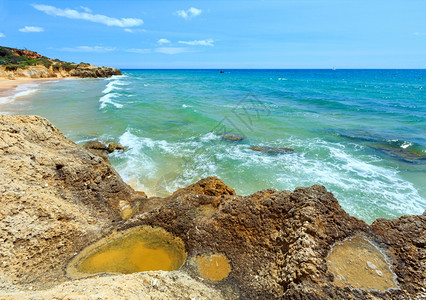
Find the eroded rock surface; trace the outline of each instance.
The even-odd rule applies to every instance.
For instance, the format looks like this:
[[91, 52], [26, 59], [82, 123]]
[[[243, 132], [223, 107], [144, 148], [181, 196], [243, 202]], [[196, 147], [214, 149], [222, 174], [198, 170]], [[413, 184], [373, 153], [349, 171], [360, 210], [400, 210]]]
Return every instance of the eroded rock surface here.
[[[252, 299], [275, 299], [279, 298], [292, 299], [358, 299], [389, 298], [402, 299], [424, 296], [424, 274], [425, 240], [426, 220], [425, 215], [419, 216], [402, 217], [396, 220], [377, 220], [371, 227], [362, 221], [348, 215], [340, 206], [337, 200], [324, 187], [316, 185], [308, 188], [297, 188], [294, 192], [269, 190], [261, 191], [247, 197], [237, 196], [226, 189], [219, 179], [213, 177], [205, 179], [172, 195], [166, 204], [156, 210], [138, 215], [127, 221], [122, 228], [145, 224], [162, 227], [178, 236], [185, 242], [188, 255], [188, 263], [182, 268], [194, 276], [201, 276], [194, 265], [190, 263], [200, 255], [223, 254], [230, 260], [231, 272], [223, 281], [214, 284], [229, 298]], [[375, 242], [388, 255], [390, 264], [399, 277], [395, 280], [400, 288], [383, 292], [345, 287], [339, 287], [334, 281], [334, 276], [328, 268], [326, 259], [332, 247], [335, 243], [351, 236], [364, 236]], [[389, 228], [399, 232], [396, 236], [389, 234]], [[404, 246], [407, 252], [395, 255], [395, 251], [401, 252]], [[219, 186], [213, 191], [206, 186]], [[408, 225], [407, 218], [411, 220]]]
[[104, 276], [100, 275], [84, 279], [66, 282], [48, 290], [42, 291], [26, 292], [20, 291], [14, 292], [2, 297], [0, 290], [0, 299], [20, 300], [49, 299], [80, 299], [125, 300], [137, 300], [141, 299], [146, 300], [187, 299], [219, 300], [224, 299], [220, 291], [212, 287], [210, 287], [192, 278], [187, 274], [180, 272], [170, 272], [159, 271], [155, 272], [150, 272], [138, 273], [127, 275], [120, 275]]
[[[33, 116], [0, 116], [0, 298], [13, 299], [76, 298], [101, 297], [105, 299], [187, 299], [192, 297], [206, 299], [419, 299], [425, 298], [426, 214], [418, 216], [404, 216], [394, 220], [377, 219], [371, 226], [347, 214], [332, 195], [324, 187], [316, 185], [291, 191], [264, 190], [248, 196], [237, 196], [235, 191], [217, 178], [210, 177], [177, 191], [168, 198], [146, 198], [126, 185], [106, 161], [69, 141], [48, 120]], [[183, 240], [189, 257], [180, 271], [140, 273], [127, 275], [96, 275], [92, 278], [73, 280], [66, 275], [66, 266], [74, 255], [93, 242], [116, 230], [120, 231], [140, 225], [159, 226]], [[334, 244], [354, 236], [365, 238], [375, 244], [386, 256], [397, 277], [395, 281], [399, 288], [385, 291], [366, 290], [338, 284], [327, 265], [327, 257]], [[224, 265], [222, 274], [216, 274], [213, 266], [217, 263]], [[43, 291], [32, 291], [28, 288], [37, 290], [51, 288]], [[132, 213], [123, 214], [126, 209]]]
[[77, 67], [76, 69], [70, 71], [68, 75], [77, 77], [86, 78], [92, 78], [105, 77], [109, 77], [113, 75], [121, 75], [121, 71], [118, 69], [107, 67], [99, 67], [88, 64], [80, 63]]
[[35, 116], [16, 116], [0, 115], [0, 266], [3, 277], [18, 285], [26, 285], [34, 283], [40, 287], [48, 287], [66, 280], [64, 269], [67, 261], [73, 257], [74, 253], [105, 235], [115, 223], [121, 220], [120, 209], [126, 205], [133, 206], [144, 199], [143, 195], [137, 194], [127, 185], [122, 180], [113, 168], [101, 158], [87, 151], [65, 138], [60, 131], [45, 119]]

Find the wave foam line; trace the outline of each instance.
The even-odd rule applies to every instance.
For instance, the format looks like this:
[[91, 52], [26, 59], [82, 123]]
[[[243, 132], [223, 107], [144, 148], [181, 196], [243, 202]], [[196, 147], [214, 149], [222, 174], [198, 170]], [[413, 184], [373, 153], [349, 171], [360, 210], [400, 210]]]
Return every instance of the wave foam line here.
[[37, 84], [23, 84], [18, 86], [15, 90], [15, 94], [11, 95], [12, 96], [2, 97], [0, 99], [0, 104], [3, 104], [12, 102], [19, 98], [27, 96], [31, 94], [33, 94], [39, 90], [36, 87], [40, 86]]
[[115, 93], [110, 93], [103, 96], [99, 99], [100, 104], [101, 102], [100, 109], [101, 109], [105, 108], [107, 104], [110, 104], [116, 107], [117, 108], [122, 108], [123, 106], [123, 105], [116, 103], [112, 101], [113, 98], [117, 98], [119, 95]]

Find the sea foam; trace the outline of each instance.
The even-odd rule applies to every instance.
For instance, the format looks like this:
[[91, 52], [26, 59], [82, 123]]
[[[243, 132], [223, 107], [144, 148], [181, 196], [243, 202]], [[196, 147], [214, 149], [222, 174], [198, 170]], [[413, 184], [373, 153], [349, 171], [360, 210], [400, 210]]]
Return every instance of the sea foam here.
[[106, 94], [99, 99], [100, 105], [100, 109], [106, 108], [107, 104], [110, 104], [117, 108], [122, 108], [123, 106], [124, 105], [114, 102], [112, 99], [118, 98], [120, 96], [119, 91], [123, 89], [117, 86], [125, 86], [129, 84], [129, 83], [119, 80], [119, 79], [127, 77], [127, 76], [122, 75], [118, 75], [117, 77], [110, 79], [112, 78], [107, 78], [109, 82], [110, 83], [107, 83], [105, 88], [102, 92], [102, 93]]
[[14, 94], [11, 95], [6, 97], [0, 97], [0, 104], [3, 104], [12, 102], [19, 98], [25, 97], [32, 94], [36, 93], [38, 90], [39, 85], [37, 84], [21, 84], [23, 85], [19, 85], [14, 91]]
[[110, 104], [116, 107], [117, 108], [121, 108], [124, 106], [121, 104], [116, 103], [111, 99], [117, 98], [119, 95], [115, 93], [110, 93], [103, 96], [99, 99], [100, 105], [100, 109], [101, 109], [105, 108], [107, 104]]

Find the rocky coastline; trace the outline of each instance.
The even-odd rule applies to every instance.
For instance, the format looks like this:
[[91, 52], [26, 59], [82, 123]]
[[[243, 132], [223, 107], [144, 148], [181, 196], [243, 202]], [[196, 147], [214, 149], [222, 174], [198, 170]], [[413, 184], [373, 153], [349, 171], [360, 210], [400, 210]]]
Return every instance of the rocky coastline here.
[[100, 67], [85, 63], [78, 63], [80, 64], [66, 62], [56, 59], [54, 60], [50, 58], [43, 56], [36, 52], [28, 50], [4, 47], [0, 47], [0, 78], [10, 79], [12, 80], [22, 78], [31, 78], [35, 79], [42, 78], [66, 78], [70, 77], [83, 78], [95, 78], [110, 77], [114, 75], [121, 75], [121, 70], [109, 67]]
[[[322, 186], [302, 187], [289, 191], [263, 190], [248, 196], [240, 196], [217, 177], [208, 177], [177, 191], [167, 198], [150, 197], [127, 186], [109, 163], [107, 157], [108, 147], [92, 143], [92, 147], [83, 148], [69, 140], [49, 121], [41, 117], [0, 115], [0, 299], [156, 299], [424, 299], [426, 295], [426, 236], [426, 215], [403, 216], [392, 220], [378, 219], [370, 225], [347, 214], [332, 194]], [[130, 229], [137, 226], [161, 227], [183, 241], [187, 254], [186, 263], [177, 271], [154, 271], [130, 274], [100, 274], [80, 279], [72, 279], [66, 271], [68, 263], [87, 246], [108, 235]], [[350, 279], [331, 272], [329, 258], [335, 244], [356, 238], [369, 242], [384, 257], [395, 277], [392, 283], [396, 287], [383, 290], [357, 287]], [[228, 271], [219, 280], [206, 276], [200, 265], [204, 258], [211, 259], [223, 257]], [[377, 280], [381, 280], [381, 273], [369, 260], [358, 258], [366, 270], [376, 270]]]
[[0, 78], [3, 78], [12, 80], [22, 78], [34, 78], [32, 79], [41, 78], [73, 78], [71, 77], [80, 78], [95, 78], [110, 77], [114, 75], [122, 75], [120, 70], [118, 69], [107, 67], [99, 67], [88, 64], [80, 64], [75, 66], [75, 69], [69, 70], [63, 68], [59, 68], [55, 70], [51, 67], [47, 68], [47, 67], [41, 65], [35, 66], [29, 66], [25, 68], [21, 69], [17, 68], [8, 68], [0, 65]]

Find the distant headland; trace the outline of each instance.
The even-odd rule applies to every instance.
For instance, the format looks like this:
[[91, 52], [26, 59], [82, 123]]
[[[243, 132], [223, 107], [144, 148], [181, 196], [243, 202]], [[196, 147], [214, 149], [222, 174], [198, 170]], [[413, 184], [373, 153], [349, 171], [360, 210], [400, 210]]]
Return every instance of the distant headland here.
[[121, 71], [115, 68], [94, 66], [86, 63], [75, 63], [62, 61], [58, 59], [52, 59], [30, 50], [5, 47], [0, 46], [0, 78], [14, 79], [21, 78], [65, 78], [69, 77], [88, 78], [92, 78], [109, 77], [113, 75], [121, 75]]

